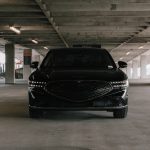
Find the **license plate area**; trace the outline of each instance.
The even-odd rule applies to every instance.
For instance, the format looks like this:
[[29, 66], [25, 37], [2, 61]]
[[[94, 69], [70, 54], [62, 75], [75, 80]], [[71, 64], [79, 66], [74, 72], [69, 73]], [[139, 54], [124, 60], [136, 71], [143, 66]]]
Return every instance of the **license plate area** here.
[[93, 104], [94, 107], [112, 107], [113, 106], [113, 102], [109, 100], [101, 100], [97, 101], [94, 101]]

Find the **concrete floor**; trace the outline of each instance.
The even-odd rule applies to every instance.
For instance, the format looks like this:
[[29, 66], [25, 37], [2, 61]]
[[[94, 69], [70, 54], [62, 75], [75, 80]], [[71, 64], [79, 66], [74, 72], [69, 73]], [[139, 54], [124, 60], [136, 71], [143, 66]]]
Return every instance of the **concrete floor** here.
[[150, 86], [131, 86], [129, 90], [129, 113], [126, 119], [112, 119], [112, 113], [104, 112], [91, 112], [87, 111], [81, 112], [82, 111], [74, 112], [52, 112], [45, 117], [47, 118], [38, 120], [34, 119], [30, 119], [28, 116], [27, 97], [27, 85], [6, 85], [0, 84], [0, 150], [150, 150]]

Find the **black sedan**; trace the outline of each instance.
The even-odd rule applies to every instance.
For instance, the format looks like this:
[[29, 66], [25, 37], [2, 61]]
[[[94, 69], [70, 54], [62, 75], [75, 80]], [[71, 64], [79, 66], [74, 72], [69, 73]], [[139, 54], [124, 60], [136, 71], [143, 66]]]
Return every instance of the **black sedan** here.
[[117, 62], [119, 67], [117, 67], [108, 51], [104, 49], [94, 48], [62, 48], [60, 49], [54, 49], [50, 50], [44, 59], [40, 66], [38, 66], [38, 62], [33, 62], [30, 66], [36, 70], [29, 76], [29, 91], [28, 89], [29, 97], [29, 114], [31, 118], [36, 118], [41, 116], [45, 110], [102, 110], [114, 112], [113, 113], [114, 118], [124, 118], [127, 116], [128, 106], [128, 81], [127, 76], [120, 68], [128, 67], [126, 63], [122, 61]]

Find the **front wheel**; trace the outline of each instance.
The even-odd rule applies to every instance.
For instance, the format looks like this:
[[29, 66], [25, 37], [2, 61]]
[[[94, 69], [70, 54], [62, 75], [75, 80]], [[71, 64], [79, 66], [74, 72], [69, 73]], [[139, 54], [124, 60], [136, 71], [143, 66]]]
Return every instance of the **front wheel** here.
[[123, 118], [127, 117], [128, 109], [128, 107], [121, 109], [117, 109], [113, 111], [113, 117], [116, 118]]

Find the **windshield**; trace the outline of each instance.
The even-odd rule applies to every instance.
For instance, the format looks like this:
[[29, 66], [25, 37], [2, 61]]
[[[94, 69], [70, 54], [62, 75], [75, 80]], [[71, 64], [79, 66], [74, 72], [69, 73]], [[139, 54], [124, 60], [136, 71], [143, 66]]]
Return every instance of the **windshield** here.
[[103, 68], [112, 69], [116, 66], [115, 65], [111, 57], [107, 51], [101, 50], [73, 50], [56, 50], [53, 52], [48, 54], [48, 55], [45, 59], [42, 65], [42, 67], [77, 67], [99, 67]]

